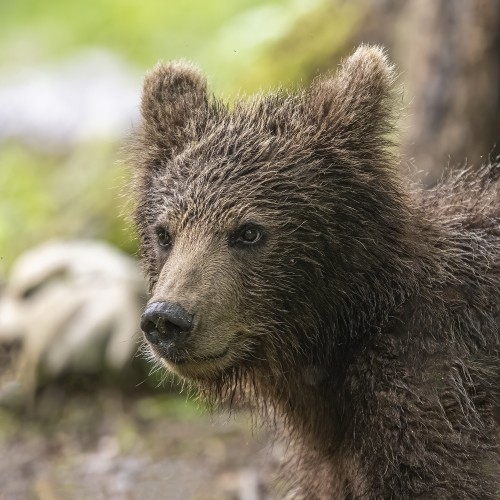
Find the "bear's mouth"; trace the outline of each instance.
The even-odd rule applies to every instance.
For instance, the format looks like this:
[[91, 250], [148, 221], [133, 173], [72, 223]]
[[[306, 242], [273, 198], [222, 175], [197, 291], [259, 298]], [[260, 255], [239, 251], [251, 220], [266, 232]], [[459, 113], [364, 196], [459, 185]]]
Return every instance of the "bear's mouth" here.
[[168, 358], [167, 360], [173, 363], [178, 365], [182, 365], [192, 363], [205, 363], [219, 360], [223, 358], [227, 355], [229, 351], [229, 347], [226, 347], [224, 350], [217, 354], [212, 355], [196, 356], [191, 356], [179, 357], [175, 356], [172, 358]]
[[197, 356], [191, 355], [187, 351], [177, 352], [167, 348], [162, 348], [162, 346], [154, 346], [153, 349], [157, 355], [170, 364], [176, 365], [199, 364], [209, 363], [220, 360], [226, 356], [229, 352], [229, 346], [227, 346], [221, 351], [217, 353]]

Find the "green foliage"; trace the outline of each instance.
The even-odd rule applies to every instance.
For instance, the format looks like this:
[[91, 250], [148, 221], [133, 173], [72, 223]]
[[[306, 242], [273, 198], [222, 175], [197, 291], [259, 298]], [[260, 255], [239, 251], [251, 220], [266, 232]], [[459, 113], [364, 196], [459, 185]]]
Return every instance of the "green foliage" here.
[[246, 86], [251, 90], [258, 90], [263, 81], [272, 86], [281, 85], [287, 87], [293, 87], [307, 84], [316, 75], [333, 70], [339, 62], [340, 56], [346, 56], [352, 51], [351, 37], [362, 17], [363, 11], [357, 2], [328, 2], [320, 4], [318, 8], [309, 11], [295, 21], [293, 25], [285, 35], [266, 48], [259, 57], [259, 62], [247, 77]]
[[3, 4], [0, 19], [0, 65], [10, 66], [13, 62], [31, 64], [70, 56], [77, 51], [90, 48], [104, 48], [119, 55], [140, 67], [141, 71], [153, 65], [160, 59], [183, 58], [193, 60], [205, 69], [215, 90], [234, 94], [237, 90], [253, 91], [260, 87], [284, 82], [297, 81], [306, 66], [313, 67], [316, 60], [323, 59], [345, 43], [346, 37], [359, 17], [359, 3], [321, 0], [241, 0], [235, 3], [222, 0], [152, 0], [145, 2], [138, 0], [96, 0], [92, 2], [55, 0], [24, 0]]
[[116, 162], [115, 144], [99, 143], [85, 144], [66, 155], [57, 156], [41, 154], [16, 143], [9, 143], [0, 147], [0, 275], [21, 251], [45, 240], [53, 238], [76, 237], [88, 238], [103, 237], [128, 252], [136, 252], [136, 242], [131, 236], [124, 217], [126, 200], [124, 193], [128, 172], [123, 165]]
[[156, 395], [153, 397], [146, 397], [141, 399], [137, 404], [135, 410], [138, 416], [145, 421], [153, 421], [161, 418], [170, 417], [186, 420], [198, 419], [202, 414], [200, 409], [194, 400], [179, 395], [168, 394], [164, 395]]
[[[95, 0], [88, 2], [81, 0], [68, 1], [62, 0], [23, 0], [3, 2], [0, 23], [3, 39], [10, 42], [3, 49], [4, 62], [10, 54], [8, 48], [21, 47], [26, 39], [41, 42], [35, 50], [38, 58], [41, 50], [43, 57], [67, 55], [82, 47], [105, 47], [145, 66], [153, 65], [158, 58], [171, 58], [180, 57], [195, 58], [211, 40], [220, 28], [227, 24], [237, 13], [269, 3], [265, 0], [240, 0], [234, 3], [223, 0], [150, 0], [146, 2], [139, 0]], [[275, 0], [273, 4], [288, 4], [288, 0]]]
[[[11, 262], [18, 252], [31, 244], [35, 244], [41, 238], [40, 229], [47, 221], [54, 219], [56, 213], [55, 200], [51, 198], [49, 191], [44, 184], [47, 179], [42, 172], [47, 176], [53, 173], [54, 167], [47, 158], [32, 155], [28, 150], [15, 145], [4, 145], [0, 150], [0, 184], [2, 190], [0, 198], [0, 264], [6, 265]], [[53, 236], [49, 233], [47, 237]], [[0, 275], [2, 270], [0, 266]]]

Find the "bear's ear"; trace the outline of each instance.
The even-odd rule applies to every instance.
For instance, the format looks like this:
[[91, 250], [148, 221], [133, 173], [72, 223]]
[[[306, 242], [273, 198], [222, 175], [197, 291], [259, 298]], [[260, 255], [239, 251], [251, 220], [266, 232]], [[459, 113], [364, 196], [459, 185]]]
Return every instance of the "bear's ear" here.
[[208, 103], [206, 80], [195, 66], [182, 61], [176, 61], [165, 64], [161, 62], [145, 76], [141, 108], [143, 120], [142, 128], [145, 140], [148, 145], [162, 148], [163, 152], [170, 156], [182, 150], [186, 143], [195, 139], [197, 126], [206, 114]]
[[393, 65], [389, 63], [383, 49], [378, 46], [361, 45], [341, 66], [336, 74], [321, 78], [315, 81], [308, 93], [310, 109], [313, 118], [316, 122], [327, 134], [330, 140], [334, 141], [336, 147], [345, 148], [357, 148], [361, 144], [367, 144], [386, 134], [390, 128], [391, 122], [391, 92], [395, 77]]

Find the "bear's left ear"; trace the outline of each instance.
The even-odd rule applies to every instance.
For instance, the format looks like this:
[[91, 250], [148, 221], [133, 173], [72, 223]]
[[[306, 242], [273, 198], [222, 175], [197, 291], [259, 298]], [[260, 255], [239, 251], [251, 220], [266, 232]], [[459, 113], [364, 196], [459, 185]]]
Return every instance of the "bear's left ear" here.
[[355, 149], [374, 140], [386, 134], [390, 127], [391, 121], [391, 91], [395, 78], [393, 65], [389, 63], [383, 49], [378, 46], [361, 45], [341, 66], [336, 74], [316, 80], [308, 92], [308, 106], [312, 118], [334, 143], [336, 147], [348, 149]]
[[170, 157], [181, 151], [188, 142], [195, 139], [197, 126], [206, 115], [208, 105], [207, 88], [206, 80], [195, 66], [182, 61], [175, 61], [167, 64], [159, 62], [156, 67], [145, 76], [141, 108], [143, 120], [142, 128], [143, 139], [148, 147], [159, 147]]

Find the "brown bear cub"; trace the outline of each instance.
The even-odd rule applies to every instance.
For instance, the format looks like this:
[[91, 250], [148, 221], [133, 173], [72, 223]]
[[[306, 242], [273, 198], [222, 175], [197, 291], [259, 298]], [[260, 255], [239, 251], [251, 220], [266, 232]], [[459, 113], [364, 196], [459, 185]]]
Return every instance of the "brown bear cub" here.
[[152, 294], [141, 323], [152, 356], [181, 377], [194, 383], [211, 402], [247, 398], [262, 410], [291, 442], [290, 497], [310, 499], [499, 499], [500, 311], [500, 165], [449, 175], [438, 187], [426, 193], [401, 180], [391, 148], [391, 91], [395, 73], [381, 48], [362, 46], [332, 75], [319, 79], [301, 93], [279, 92], [240, 100], [229, 107], [207, 93], [206, 79], [191, 65], [180, 62], [159, 65], [146, 76], [142, 104], [143, 123], [133, 139], [132, 156], [136, 170], [136, 217]]

